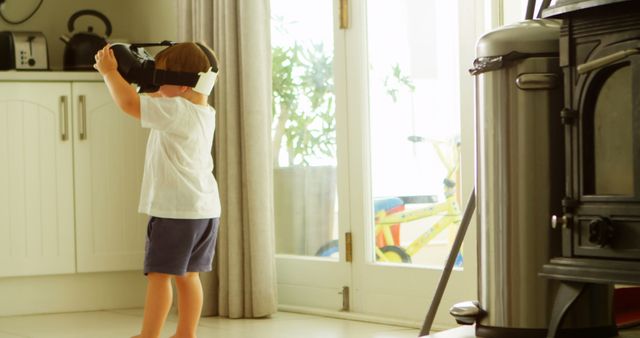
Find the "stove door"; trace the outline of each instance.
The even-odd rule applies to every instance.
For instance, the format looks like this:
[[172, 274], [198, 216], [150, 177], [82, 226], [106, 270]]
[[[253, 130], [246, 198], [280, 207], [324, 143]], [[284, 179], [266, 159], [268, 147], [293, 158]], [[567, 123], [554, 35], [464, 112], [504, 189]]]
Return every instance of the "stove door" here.
[[634, 65], [629, 62], [623, 62], [604, 69], [597, 73], [592, 81], [588, 83], [582, 111], [581, 128], [582, 143], [581, 152], [582, 185], [581, 190], [582, 200], [588, 201], [602, 197], [607, 201], [634, 199], [636, 194], [634, 147], [635, 142], [634, 131], [634, 105], [632, 93], [637, 92], [633, 82]]
[[579, 122], [572, 127], [575, 133], [571, 143], [572, 181], [576, 202], [573, 237], [573, 255], [579, 256], [640, 259], [640, 166], [638, 162], [640, 158], [640, 120], [639, 116], [640, 102], [639, 96], [640, 84], [640, 55], [631, 52], [630, 44], [640, 46], [636, 40], [593, 51], [585, 64], [597, 66], [588, 70], [575, 87], [578, 93]]

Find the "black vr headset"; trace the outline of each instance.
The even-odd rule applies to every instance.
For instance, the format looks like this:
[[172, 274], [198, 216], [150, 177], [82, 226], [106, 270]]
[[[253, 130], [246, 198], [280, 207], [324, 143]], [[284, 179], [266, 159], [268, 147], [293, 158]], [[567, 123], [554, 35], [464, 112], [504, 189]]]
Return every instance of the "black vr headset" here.
[[194, 73], [186, 72], [179, 72], [156, 69], [154, 58], [143, 47], [165, 46], [169, 47], [176, 44], [167, 40], [159, 43], [136, 43], [132, 44], [118, 43], [114, 43], [111, 48], [118, 63], [118, 71], [127, 82], [138, 85], [138, 92], [143, 93], [156, 92], [161, 85], [176, 85], [192, 87], [194, 91], [208, 96], [213, 88], [216, 80], [218, 70], [215, 58], [207, 48], [200, 44], [196, 43], [201, 49], [207, 57], [211, 66], [207, 72]]

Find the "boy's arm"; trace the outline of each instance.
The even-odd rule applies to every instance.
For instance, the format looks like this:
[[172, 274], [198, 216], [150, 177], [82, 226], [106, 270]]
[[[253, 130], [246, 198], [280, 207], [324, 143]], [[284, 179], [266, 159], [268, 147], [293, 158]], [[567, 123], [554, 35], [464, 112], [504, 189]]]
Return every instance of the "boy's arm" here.
[[121, 76], [117, 70], [117, 61], [109, 45], [107, 45], [95, 55], [96, 63], [94, 66], [100, 73], [103, 77], [111, 95], [117, 105], [126, 113], [140, 120], [140, 99], [135, 89]]
[[115, 71], [103, 75], [106, 84], [112, 97], [118, 106], [126, 113], [140, 120], [140, 99], [137, 92], [135, 90], [129, 83], [125, 81], [119, 73]]

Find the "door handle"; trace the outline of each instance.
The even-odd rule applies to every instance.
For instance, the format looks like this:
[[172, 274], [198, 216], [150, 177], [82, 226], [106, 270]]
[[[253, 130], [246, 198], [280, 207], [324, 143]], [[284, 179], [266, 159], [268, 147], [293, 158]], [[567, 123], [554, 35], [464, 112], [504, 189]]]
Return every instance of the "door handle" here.
[[61, 140], [64, 141], [68, 140], [68, 100], [67, 96], [60, 96], [59, 105], [59, 110], [60, 116], [59, 120], [59, 125]]
[[78, 97], [79, 109], [78, 128], [79, 126], [79, 139], [82, 140], [86, 140], [87, 138], [86, 121], [86, 96], [84, 95], [79, 95]]

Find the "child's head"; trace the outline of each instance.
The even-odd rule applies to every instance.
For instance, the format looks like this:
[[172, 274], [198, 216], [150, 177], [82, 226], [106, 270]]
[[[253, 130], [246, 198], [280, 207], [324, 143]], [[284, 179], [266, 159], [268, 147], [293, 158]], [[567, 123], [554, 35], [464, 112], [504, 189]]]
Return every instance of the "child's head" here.
[[[180, 72], [189, 72], [193, 73], [206, 72], [211, 68], [213, 72], [218, 72], [218, 62], [217, 57], [213, 51], [201, 43], [185, 42], [173, 45], [159, 52], [155, 57], [155, 62], [156, 68], [166, 70]], [[166, 96], [175, 96], [186, 90], [184, 86], [163, 85], [160, 89], [160, 93]]]
[[175, 44], [161, 51], [155, 56], [156, 67], [160, 69], [182, 72], [206, 72], [211, 67], [214, 73], [218, 71], [218, 63], [216, 55], [212, 50], [201, 43], [187, 42]]

